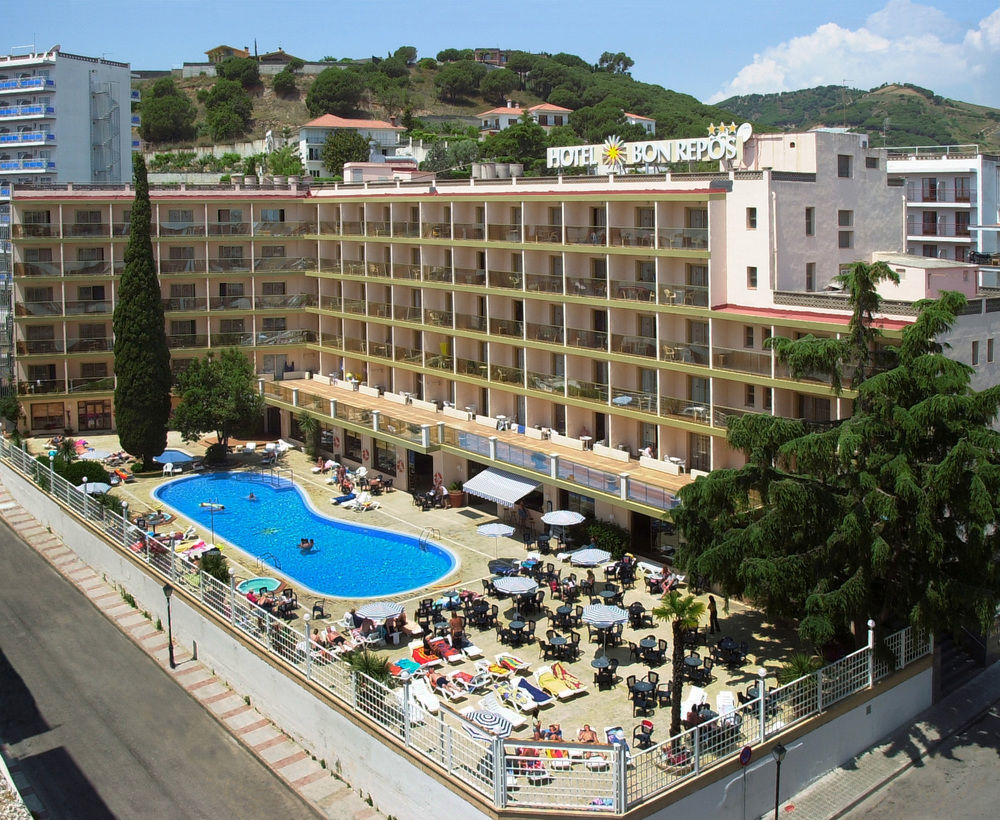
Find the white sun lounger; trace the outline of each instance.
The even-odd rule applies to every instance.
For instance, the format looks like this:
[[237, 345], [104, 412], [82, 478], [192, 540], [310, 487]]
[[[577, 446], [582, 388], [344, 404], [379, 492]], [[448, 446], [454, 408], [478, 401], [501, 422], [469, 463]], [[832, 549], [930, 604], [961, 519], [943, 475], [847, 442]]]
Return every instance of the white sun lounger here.
[[440, 701], [437, 695], [432, 692], [430, 685], [426, 679], [422, 677], [411, 678], [410, 685], [410, 693], [411, 697], [415, 697], [422, 707], [428, 712], [432, 714], [437, 714], [440, 708]]

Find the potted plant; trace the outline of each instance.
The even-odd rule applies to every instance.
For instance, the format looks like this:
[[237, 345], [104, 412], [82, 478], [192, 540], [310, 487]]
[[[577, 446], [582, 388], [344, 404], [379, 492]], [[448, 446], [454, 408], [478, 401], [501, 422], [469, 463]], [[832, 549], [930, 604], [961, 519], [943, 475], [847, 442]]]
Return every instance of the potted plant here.
[[462, 488], [462, 483], [456, 479], [448, 486], [449, 494], [449, 503], [452, 508], [466, 506], [467, 502], [466, 495]]
[[822, 662], [819, 657], [805, 652], [795, 652], [788, 659], [776, 672], [776, 677], [779, 685], [783, 687], [784, 700], [790, 704], [796, 718], [809, 713], [813, 700], [810, 696], [810, 689], [815, 689], [816, 683], [813, 674], [822, 667]]

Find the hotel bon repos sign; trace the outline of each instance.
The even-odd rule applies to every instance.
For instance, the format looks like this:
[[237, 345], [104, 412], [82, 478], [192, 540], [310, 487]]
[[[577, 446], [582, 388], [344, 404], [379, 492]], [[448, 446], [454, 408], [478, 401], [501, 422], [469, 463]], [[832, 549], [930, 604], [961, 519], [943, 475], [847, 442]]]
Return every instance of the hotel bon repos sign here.
[[547, 148], [547, 168], [597, 167], [610, 172], [622, 172], [627, 166], [654, 165], [691, 161], [701, 161], [742, 160], [743, 146], [752, 134], [752, 127], [748, 122], [738, 126], [731, 124], [710, 125], [707, 137], [686, 139], [630, 142], [626, 143], [616, 136], [608, 137], [603, 144]]

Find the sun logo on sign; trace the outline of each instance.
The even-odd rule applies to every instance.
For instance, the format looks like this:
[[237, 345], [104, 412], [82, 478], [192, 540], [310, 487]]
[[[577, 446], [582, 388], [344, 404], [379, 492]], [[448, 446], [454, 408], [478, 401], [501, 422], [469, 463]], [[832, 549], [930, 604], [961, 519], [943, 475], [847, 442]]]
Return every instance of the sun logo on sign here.
[[623, 167], [625, 160], [625, 146], [623, 140], [619, 137], [615, 135], [611, 135], [605, 141], [602, 152], [602, 164], [609, 167], [613, 170], [619, 170]]

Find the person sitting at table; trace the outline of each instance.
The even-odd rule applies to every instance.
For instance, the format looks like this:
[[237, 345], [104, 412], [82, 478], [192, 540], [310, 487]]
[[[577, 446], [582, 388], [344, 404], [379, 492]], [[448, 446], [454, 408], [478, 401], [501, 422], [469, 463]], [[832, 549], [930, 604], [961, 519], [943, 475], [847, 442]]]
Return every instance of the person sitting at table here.
[[461, 649], [465, 643], [465, 619], [456, 611], [452, 616], [449, 622], [449, 627], [452, 646], [457, 649]]
[[373, 620], [369, 618], [364, 618], [361, 623], [359, 628], [363, 637], [367, 637], [373, 633], [377, 633], [377, 628]]
[[253, 604], [259, 604], [259, 597], [251, 588], [246, 594], [246, 599]]
[[647, 444], [645, 448], [642, 448], [641, 455], [650, 458], [655, 458], [655, 450], [651, 444]]
[[679, 585], [679, 579], [672, 571], [663, 577], [660, 584], [661, 589], [664, 593], [676, 590]]
[[578, 742], [583, 743], [595, 744], [598, 743], [598, 737], [595, 731], [591, 728], [589, 724], [585, 724], [578, 732]]
[[273, 610], [277, 603], [273, 593], [267, 591], [262, 589], [257, 601], [257, 605], [269, 612]]
[[695, 704], [693, 703], [685, 719], [690, 728], [701, 724], [705, 719], [701, 712]]

